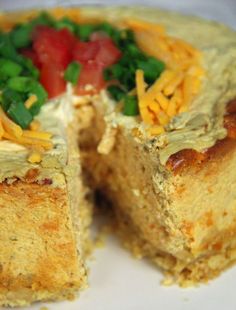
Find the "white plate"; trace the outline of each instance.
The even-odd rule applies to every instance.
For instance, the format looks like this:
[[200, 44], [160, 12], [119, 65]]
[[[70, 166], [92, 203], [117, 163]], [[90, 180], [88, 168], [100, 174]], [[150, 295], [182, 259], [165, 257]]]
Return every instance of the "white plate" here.
[[[164, 287], [159, 284], [163, 276], [155, 267], [144, 260], [140, 261], [133, 259], [130, 254], [121, 248], [116, 240], [111, 237], [108, 242], [105, 248], [97, 249], [94, 255], [95, 259], [89, 263], [90, 267], [90, 288], [81, 294], [80, 298], [72, 302], [62, 302], [45, 304], [38, 304], [26, 309], [31, 310], [38, 310], [41, 306], [46, 306], [51, 310], [152, 310], [161, 310], [165, 309], [170, 310], [196, 310], [200, 309], [209, 310], [222, 310], [220, 309], [232, 310], [236, 310], [236, 295], [235, 291], [236, 283], [236, 267], [232, 268], [225, 272], [218, 278], [206, 285], [202, 285], [197, 288], [182, 289], [176, 286], [170, 287]], [[47, 1], [27, 0], [0, 0], [0, 9], [11, 9], [27, 7], [59, 4], [92, 4], [97, 3], [109, 5], [122, 3], [131, 5], [135, 3], [158, 6], [198, 15], [208, 18], [222, 21], [230, 25], [236, 29], [236, 0], [173, 0], [119, 1], [111, 1], [107, 0], [99, 1], [92, 1], [88, 0], [80, 1], [55, 1], [51, 0]]]

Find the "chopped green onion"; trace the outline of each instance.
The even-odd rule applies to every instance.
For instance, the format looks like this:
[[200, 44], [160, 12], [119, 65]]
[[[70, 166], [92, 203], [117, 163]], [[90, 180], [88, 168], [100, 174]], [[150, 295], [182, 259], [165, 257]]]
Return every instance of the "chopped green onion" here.
[[105, 80], [110, 80], [115, 79], [120, 80], [124, 73], [124, 68], [118, 63], [110, 67], [105, 69], [104, 72], [104, 76]]
[[129, 96], [129, 95], [125, 97], [124, 102], [123, 114], [127, 116], [135, 116], [139, 114], [138, 101], [136, 96]]
[[23, 76], [17, 76], [19, 77], [14, 77], [10, 78], [7, 82], [7, 86], [11, 89], [20, 92], [28, 92], [30, 90], [30, 86], [31, 78]]
[[115, 43], [118, 39], [119, 41], [120, 35], [120, 31], [118, 30], [109, 23], [105, 22], [103, 23], [102, 23], [96, 26], [96, 31], [101, 31], [105, 33], [112, 38]]
[[143, 54], [139, 48], [133, 43], [131, 43], [127, 45], [127, 51], [130, 56], [137, 58], [137, 57], [142, 59], [145, 58]]
[[137, 61], [137, 65], [138, 69], [142, 69], [144, 72], [144, 76], [147, 83], [152, 83], [158, 78], [165, 68], [165, 64], [163, 62], [152, 57], [150, 57], [145, 61]]
[[18, 58], [18, 63], [22, 65], [26, 70], [25, 75], [32, 77], [36, 79], [40, 78], [39, 77], [39, 71], [33, 64], [32, 60], [28, 58], [21, 55], [19, 55]]
[[2, 99], [1, 104], [3, 108], [4, 112], [5, 110], [6, 112], [12, 103], [17, 103], [23, 101], [24, 101], [23, 95], [14, 90], [7, 88], [3, 91], [2, 95]]
[[[6, 81], [5, 80], [1, 80], [0, 78], [0, 90], [3, 90], [4, 89], [6, 85]], [[0, 93], [1, 93], [1, 92], [0, 91]]]
[[37, 101], [33, 104], [29, 110], [32, 115], [34, 115], [38, 114], [42, 105], [43, 105], [47, 98], [47, 93], [41, 84], [32, 78], [20, 76], [21, 77], [17, 77], [11, 78], [7, 81], [7, 86], [11, 89], [20, 92], [20, 93], [33, 94], [37, 96]]
[[65, 28], [72, 32], [72, 33], [76, 33], [77, 28], [77, 24], [76, 24], [68, 18], [66, 17], [62, 18], [61, 20], [55, 21], [54, 27], [57, 29], [61, 29]]
[[121, 50], [124, 51], [126, 50], [128, 44], [133, 43], [135, 43], [134, 36], [133, 32], [131, 30], [123, 29], [125, 30], [121, 30], [120, 33], [118, 40], [117, 39], [116, 43]]
[[55, 25], [55, 21], [53, 17], [49, 14], [46, 12], [42, 12], [42, 13], [32, 20], [30, 23], [34, 26], [40, 25], [49, 26], [53, 27]]
[[135, 42], [134, 35], [133, 31], [129, 29], [124, 29], [123, 31], [122, 29], [121, 35], [122, 39], [124, 39], [129, 42], [133, 42], [131, 43]]
[[39, 77], [39, 73], [37, 69], [33, 64], [31, 60], [19, 54], [13, 44], [10, 39], [10, 36], [7, 34], [0, 34], [0, 55], [5, 58], [9, 59], [17, 63], [26, 69], [29, 74], [35, 78], [37, 78]]
[[82, 24], [84, 25], [78, 25], [77, 30], [77, 34], [79, 37], [81, 41], [88, 41], [90, 36], [95, 30], [96, 29], [94, 25], [86, 24]]
[[126, 71], [122, 77], [121, 82], [121, 83], [128, 91], [133, 89], [135, 86], [135, 73], [130, 67], [130, 69]]
[[6, 79], [6, 78], [18, 76], [21, 72], [22, 71], [22, 67], [18, 64], [17, 63], [5, 58], [0, 58], [0, 79]]
[[31, 35], [33, 28], [34, 27], [30, 24], [28, 23], [17, 26], [13, 29], [10, 34], [13, 45], [17, 48], [21, 48], [29, 46], [31, 42]]
[[41, 107], [45, 102], [46, 101], [48, 96], [47, 93], [43, 87], [40, 83], [34, 80], [31, 80], [30, 84], [30, 88], [29, 92], [31, 96], [33, 94], [37, 96], [37, 101], [31, 106], [29, 110], [32, 115], [34, 116], [38, 114], [41, 108]]
[[7, 111], [7, 113], [10, 118], [24, 129], [28, 127], [31, 122], [33, 118], [31, 114], [27, 108], [25, 107], [23, 102], [19, 102], [15, 103], [16, 102], [12, 103]]
[[0, 36], [0, 55], [6, 58], [8, 58], [12, 60], [15, 60], [17, 58], [18, 54], [15, 48], [10, 39], [10, 38], [9, 34], [5, 33], [1, 33]]
[[111, 85], [107, 87], [108, 92], [109, 92], [112, 97], [113, 98], [117, 101], [120, 101], [125, 95], [127, 93], [118, 86], [116, 85]]
[[74, 61], [69, 64], [66, 69], [64, 75], [65, 80], [69, 81], [70, 82], [74, 85], [76, 85], [78, 81], [82, 66], [80, 63]]

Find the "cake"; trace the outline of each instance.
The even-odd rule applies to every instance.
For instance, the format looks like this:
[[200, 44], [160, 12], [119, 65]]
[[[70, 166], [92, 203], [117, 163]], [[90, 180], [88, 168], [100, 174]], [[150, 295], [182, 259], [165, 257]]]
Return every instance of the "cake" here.
[[65, 299], [88, 286], [85, 262], [90, 243], [88, 228], [91, 222], [92, 212], [87, 186], [93, 191], [101, 193], [115, 213], [116, 231], [122, 242], [136, 257], [148, 257], [166, 273], [166, 283], [177, 283], [181, 285], [191, 285], [209, 280], [234, 263], [236, 256], [235, 194], [233, 190], [236, 180], [234, 173], [236, 126], [236, 33], [224, 25], [155, 9], [154, 8], [91, 8], [53, 9], [47, 14], [34, 11], [0, 15], [0, 25], [5, 32], [0, 35], [1, 74], [0, 143], [1, 190], [0, 207], [1, 250], [0, 255], [0, 305], [23, 306], [35, 301]]

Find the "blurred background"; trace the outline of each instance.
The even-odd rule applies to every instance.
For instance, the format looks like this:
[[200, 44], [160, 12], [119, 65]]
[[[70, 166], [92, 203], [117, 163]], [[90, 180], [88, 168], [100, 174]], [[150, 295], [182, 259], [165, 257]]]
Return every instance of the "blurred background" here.
[[171, 9], [182, 12], [188, 14], [192, 14], [204, 17], [210, 19], [221, 21], [235, 28], [236, 30], [236, 0], [144, 0], [101, 0], [99, 1], [93, 0], [49, 0], [0, 0], [0, 10], [5, 10], [20, 9], [27, 8], [35, 6], [37, 7], [61, 5], [65, 6], [72, 5], [76, 6], [77, 5], [132, 5], [137, 4], [135, 5], [157, 6], [162, 8]]

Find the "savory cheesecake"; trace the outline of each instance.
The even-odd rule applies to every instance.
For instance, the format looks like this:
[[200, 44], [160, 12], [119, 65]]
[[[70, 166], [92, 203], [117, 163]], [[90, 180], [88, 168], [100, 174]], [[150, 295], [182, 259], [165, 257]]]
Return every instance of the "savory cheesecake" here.
[[29, 304], [34, 301], [64, 299], [87, 286], [85, 258], [90, 245], [88, 230], [91, 219], [91, 207], [87, 197], [88, 190], [83, 183], [84, 176], [92, 190], [101, 192], [116, 214], [116, 231], [125, 246], [137, 257], [148, 257], [167, 273], [166, 282], [187, 285], [205, 281], [217, 275], [236, 260], [236, 224], [235, 219], [236, 197], [233, 189], [236, 183], [235, 168], [236, 105], [236, 32], [218, 23], [149, 8], [80, 8], [64, 9], [56, 8], [47, 13], [31, 12], [4, 14], [0, 16], [0, 88], [0, 183], [0, 304], [13, 306]]
[[[234, 189], [236, 182], [235, 172], [236, 158], [235, 130], [236, 108], [236, 33], [223, 25], [177, 14], [144, 8], [105, 9], [103, 14], [110, 22], [120, 24], [123, 19], [134, 32], [138, 46], [149, 55], [162, 60], [167, 67], [151, 86], [140, 68], [136, 71], [136, 86], [140, 115], [136, 117], [125, 116], [119, 113], [119, 106], [114, 107], [104, 92], [102, 97], [94, 101], [94, 116], [89, 127], [83, 130], [80, 136], [80, 147], [84, 158], [83, 164], [90, 178], [92, 187], [100, 190], [113, 207], [117, 221], [117, 232], [126, 248], [130, 249], [136, 257], [148, 257], [164, 270], [167, 276], [165, 283], [178, 283], [185, 286], [208, 280], [214, 277], [236, 260], [236, 224], [235, 220], [236, 194]], [[101, 12], [87, 9], [86, 13], [98, 17]]]
[[1, 264], [0, 283], [0, 301], [1, 305], [22, 306], [40, 300], [50, 300], [71, 298], [75, 292], [87, 286], [87, 276], [84, 264], [84, 256], [89, 246], [88, 235], [88, 228], [91, 218], [91, 209], [85, 197], [87, 191], [82, 184], [79, 156], [77, 144], [78, 136], [72, 113], [70, 96], [65, 95], [48, 103], [43, 107], [37, 120], [41, 122], [41, 128], [53, 135], [51, 142], [54, 148], [41, 153], [39, 162], [28, 162], [34, 155], [28, 147], [5, 140], [1, 141], [0, 152], [1, 177], [0, 194], [0, 217], [1, 245], [0, 258]]
[[[76, 117], [73, 92], [69, 84], [66, 92], [46, 101], [48, 94], [34, 76], [37, 69], [14, 49], [12, 44], [7, 45], [6, 41], [7, 35], [1, 34], [1, 64], [0, 69], [1, 91], [1, 105], [0, 112], [1, 116], [0, 167], [0, 227], [1, 235], [0, 242], [1, 246], [0, 257], [0, 304], [6, 306], [24, 306], [36, 301], [70, 299], [79, 291], [87, 287], [87, 273], [85, 263], [85, 257], [90, 250], [89, 228], [91, 220], [91, 205], [87, 198], [88, 190], [82, 183], [80, 160], [78, 145], [78, 122]], [[8, 28], [8, 15], [4, 15], [1, 25], [4, 30]], [[3, 50], [8, 46], [12, 50], [12, 54]]]

